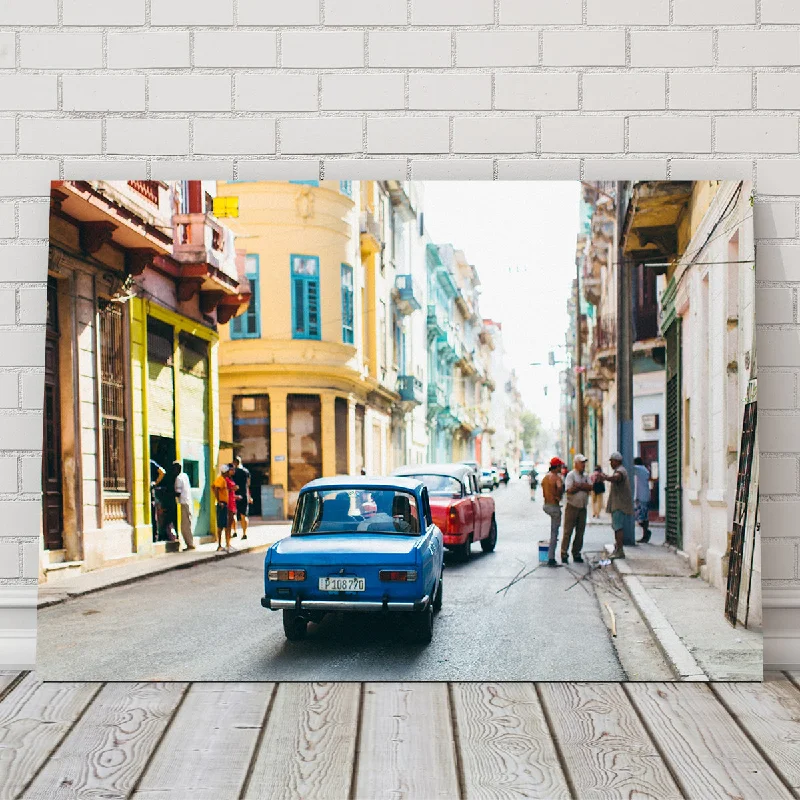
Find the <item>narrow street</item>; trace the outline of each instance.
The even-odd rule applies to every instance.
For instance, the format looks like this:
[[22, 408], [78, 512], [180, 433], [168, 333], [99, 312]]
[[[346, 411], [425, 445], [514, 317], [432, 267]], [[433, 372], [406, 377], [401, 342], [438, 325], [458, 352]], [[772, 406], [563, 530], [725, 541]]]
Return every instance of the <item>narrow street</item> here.
[[[497, 593], [521, 572], [537, 566], [537, 541], [546, 537], [549, 521], [541, 510], [541, 496], [531, 503], [527, 481], [514, 481], [493, 491], [497, 505], [499, 536], [496, 552], [485, 556], [476, 544], [471, 561], [463, 565], [447, 557], [444, 606], [435, 621], [433, 642], [426, 647], [406, 643], [399, 621], [387, 622], [379, 616], [331, 615], [310, 630], [307, 640], [293, 644], [284, 638], [280, 613], [267, 611], [259, 605], [263, 590], [263, 553], [248, 554], [205, 565], [164, 573], [134, 584], [113, 588], [40, 610], [37, 670], [42, 679], [77, 680], [307, 680], [620, 680], [625, 678], [593, 591], [572, 587], [575, 577], [569, 570], [541, 567], [505, 592]], [[585, 549], [599, 550], [610, 534], [605, 526], [588, 525]], [[570, 570], [584, 572], [584, 565], [570, 565]]]

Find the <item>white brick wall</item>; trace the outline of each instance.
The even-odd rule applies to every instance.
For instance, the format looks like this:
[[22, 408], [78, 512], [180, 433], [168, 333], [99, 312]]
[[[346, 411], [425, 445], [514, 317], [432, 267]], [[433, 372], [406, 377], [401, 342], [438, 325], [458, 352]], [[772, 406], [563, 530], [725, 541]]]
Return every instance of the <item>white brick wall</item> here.
[[[794, 598], [800, 593], [797, 516], [800, 505], [800, 262], [798, 124], [800, 117], [800, 3], [790, 0], [329, 0], [294, 0], [288, 4], [261, 0], [10, 0], [0, 3], [0, 433], [0, 585], [35, 582], [39, 519], [43, 281], [46, 274], [48, 182], [60, 178], [257, 178], [366, 177], [545, 179], [753, 178], [756, 189], [755, 223], [758, 246], [759, 379], [765, 586]], [[770, 607], [765, 614], [769, 660]], [[794, 652], [800, 665], [800, 634]]]

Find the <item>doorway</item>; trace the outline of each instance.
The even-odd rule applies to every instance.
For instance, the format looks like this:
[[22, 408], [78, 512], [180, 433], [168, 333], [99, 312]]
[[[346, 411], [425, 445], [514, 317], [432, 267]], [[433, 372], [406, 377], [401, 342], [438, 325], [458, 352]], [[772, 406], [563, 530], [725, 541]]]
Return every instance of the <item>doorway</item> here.
[[[656, 464], [655, 474], [660, 476], [659, 469], [659, 443], [656, 439], [649, 441], [641, 441], [639, 444], [639, 455], [652, 476], [654, 471], [651, 465]], [[659, 479], [657, 476], [651, 483], [649, 507], [649, 517], [651, 521], [657, 521], [659, 517]]]
[[252, 503], [250, 509], [251, 516], [258, 517], [263, 516], [261, 486], [270, 484], [271, 432], [269, 395], [233, 396], [233, 433], [234, 455], [242, 458], [243, 466], [250, 470]]

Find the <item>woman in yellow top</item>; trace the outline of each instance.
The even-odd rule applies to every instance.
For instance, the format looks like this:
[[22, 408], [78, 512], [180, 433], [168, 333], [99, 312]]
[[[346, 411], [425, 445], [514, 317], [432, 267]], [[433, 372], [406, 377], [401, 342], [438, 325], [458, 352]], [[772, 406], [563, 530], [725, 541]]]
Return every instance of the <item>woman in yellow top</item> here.
[[[231, 551], [231, 528], [233, 515], [230, 511], [230, 485], [233, 468], [231, 464], [226, 464], [221, 467], [221, 474], [213, 481], [212, 488], [216, 502], [217, 551]], [[222, 546], [222, 531], [226, 533], [226, 547]]]

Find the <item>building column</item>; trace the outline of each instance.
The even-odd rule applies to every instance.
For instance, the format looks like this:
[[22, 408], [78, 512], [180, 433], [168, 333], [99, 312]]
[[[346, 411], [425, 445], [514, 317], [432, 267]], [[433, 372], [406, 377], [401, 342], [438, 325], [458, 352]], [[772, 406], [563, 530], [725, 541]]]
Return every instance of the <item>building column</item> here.
[[284, 517], [288, 516], [288, 444], [287, 421], [287, 391], [268, 388], [270, 415], [270, 451], [270, 484], [283, 486], [283, 513]]
[[357, 461], [357, 447], [355, 431], [355, 422], [356, 416], [355, 412], [356, 404], [356, 398], [352, 395], [348, 395], [347, 399], [348, 407], [348, 470], [349, 474], [353, 474], [355, 470], [355, 466]]
[[321, 407], [321, 435], [322, 457], [322, 475], [326, 477], [336, 475], [336, 442], [335, 419], [335, 393], [320, 391]]

